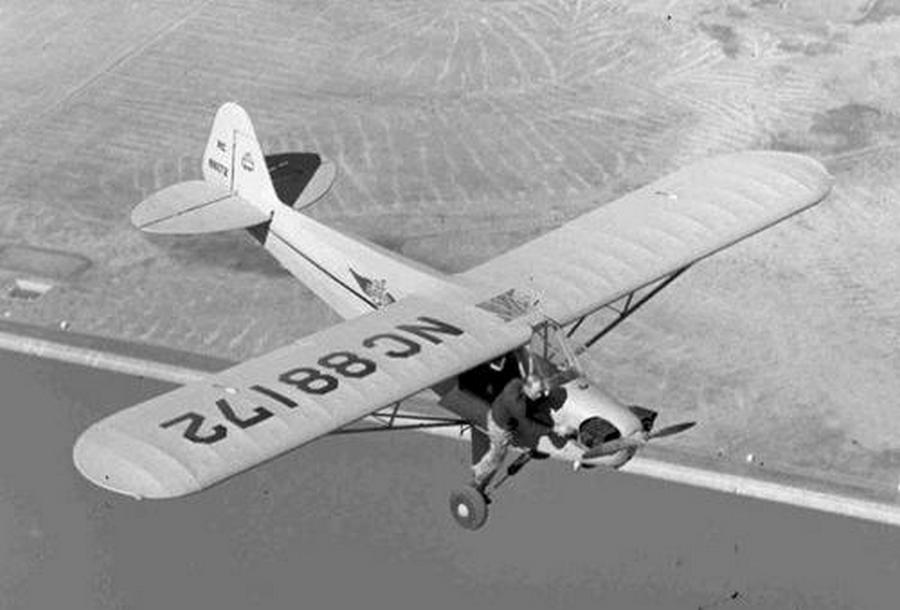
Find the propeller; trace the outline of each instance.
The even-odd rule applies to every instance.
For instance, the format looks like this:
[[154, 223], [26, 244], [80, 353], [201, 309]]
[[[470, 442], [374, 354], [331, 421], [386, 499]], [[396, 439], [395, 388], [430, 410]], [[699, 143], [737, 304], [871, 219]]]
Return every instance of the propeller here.
[[671, 425], [652, 432], [648, 435], [647, 440], [666, 437], [681, 433], [695, 426], [697, 422], [691, 421]]
[[628, 437], [613, 439], [590, 449], [583, 454], [582, 460], [588, 460], [615, 454], [622, 450], [632, 448], [641, 448], [650, 440], [671, 436], [680, 433], [689, 429], [696, 425], [696, 422], [682, 422], [648, 433], [642, 430], [637, 431]]

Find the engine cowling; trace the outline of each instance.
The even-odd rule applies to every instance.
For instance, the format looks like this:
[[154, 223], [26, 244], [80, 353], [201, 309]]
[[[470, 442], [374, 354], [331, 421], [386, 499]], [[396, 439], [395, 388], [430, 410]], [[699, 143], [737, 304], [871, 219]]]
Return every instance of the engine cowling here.
[[555, 433], [559, 436], [572, 439], [565, 450], [571, 460], [583, 465], [604, 465], [616, 468], [627, 462], [634, 453], [628, 450], [583, 462], [581, 457], [585, 451], [602, 444], [642, 430], [644, 413], [637, 413], [600, 389], [587, 378], [581, 376], [563, 385], [565, 399], [551, 410]]

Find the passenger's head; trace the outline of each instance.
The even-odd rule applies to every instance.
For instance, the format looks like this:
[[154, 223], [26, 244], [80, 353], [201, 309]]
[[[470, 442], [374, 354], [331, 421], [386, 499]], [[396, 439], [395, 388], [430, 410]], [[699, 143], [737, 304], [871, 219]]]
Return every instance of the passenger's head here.
[[527, 376], [525, 380], [524, 379], [523, 390], [524, 394], [531, 400], [536, 400], [542, 396], [544, 392], [544, 385], [541, 379], [536, 375], [532, 374]]

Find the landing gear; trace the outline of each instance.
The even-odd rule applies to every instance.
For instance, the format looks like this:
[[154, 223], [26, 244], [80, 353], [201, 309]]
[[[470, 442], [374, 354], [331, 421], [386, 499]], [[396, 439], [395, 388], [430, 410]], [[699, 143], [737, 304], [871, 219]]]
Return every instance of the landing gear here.
[[[461, 527], [471, 530], [476, 530], [482, 527], [488, 518], [488, 506], [492, 501], [484, 490], [474, 485], [456, 490], [450, 495], [450, 507], [452, 516]], [[543, 459], [550, 456], [541, 452], [533, 450], [523, 453], [507, 467], [506, 471], [491, 485], [490, 481], [493, 477], [493, 473], [486, 479], [482, 486], [486, 490], [489, 486], [491, 491], [495, 491], [510, 478], [516, 475], [531, 459]]]
[[473, 486], [469, 486], [454, 491], [450, 497], [450, 507], [452, 516], [461, 527], [471, 530], [476, 530], [482, 527], [487, 520], [489, 499], [484, 493]]

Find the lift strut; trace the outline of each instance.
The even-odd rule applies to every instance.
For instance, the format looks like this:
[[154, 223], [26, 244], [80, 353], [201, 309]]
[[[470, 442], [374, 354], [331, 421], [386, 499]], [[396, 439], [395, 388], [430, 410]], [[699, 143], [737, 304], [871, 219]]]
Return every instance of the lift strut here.
[[396, 403], [390, 407], [374, 413], [364, 418], [368, 425], [352, 425], [330, 432], [334, 435], [355, 434], [370, 432], [408, 430], [418, 430], [432, 428], [446, 428], [457, 427], [461, 429], [470, 425], [467, 421], [456, 418], [434, 416], [398, 410], [400, 403]]
[[[589, 348], [624, 321], [662, 290], [670, 284], [690, 267], [685, 266], [672, 273], [659, 283], [648, 293], [635, 301], [636, 291], [629, 293], [625, 299], [624, 305], [620, 309], [611, 304], [604, 307], [613, 311], [617, 314], [616, 318], [582, 345], [582, 350]], [[575, 324], [567, 331], [567, 336], [571, 337], [578, 329], [590, 314], [580, 317]]]

